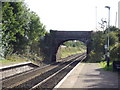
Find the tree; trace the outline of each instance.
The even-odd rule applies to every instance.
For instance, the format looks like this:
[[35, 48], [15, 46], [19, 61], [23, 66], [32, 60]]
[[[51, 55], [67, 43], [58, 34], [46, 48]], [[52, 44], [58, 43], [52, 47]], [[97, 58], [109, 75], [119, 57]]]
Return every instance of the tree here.
[[68, 47], [78, 47], [85, 48], [85, 47], [83, 43], [79, 41], [73, 41], [75, 40], [71, 41], [67, 41], [62, 44]]
[[2, 3], [2, 15], [3, 13], [2, 17], [3, 15], [2, 20], [2, 29], [3, 33], [2, 34], [2, 43], [4, 46], [5, 52], [5, 56], [6, 54], [11, 52], [12, 48], [9, 48], [13, 46], [9, 44], [11, 40], [12, 41], [15, 41], [16, 39], [14, 36], [14, 31], [13, 33], [11, 29], [12, 27], [12, 23], [13, 25], [15, 21], [14, 16], [12, 11], [13, 9], [14, 8], [10, 7], [10, 3], [6, 2]]
[[[99, 61], [105, 59], [104, 57], [105, 53], [105, 50], [104, 45], [107, 44], [107, 37], [109, 33], [110, 48], [110, 58], [114, 60], [114, 59], [119, 57], [117, 57], [117, 53], [119, 48], [118, 33], [120, 30], [119, 29], [114, 27], [110, 27], [110, 32], [108, 33], [104, 33], [101, 31], [94, 32], [94, 34], [92, 36], [92, 50], [89, 56], [90, 56], [90, 61], [91, 59], [94, 63], [94, 61]], [[106, 31], [109, 29], [104, 30]]]
[[3, 18], [2, 19], [2, 29], [3, 33], [2, 38], [2, 44], [4, 45], [5, 51], [5, 57], [7, 54], [16, 53], [21, 54], [26, 53], [27, 46], [28, 47], [30, 47], [30, 50], [28, 51], [37, 51], [32, 48], [38, 47], [38, 42], [41, 36], [44, 36], [45, 32], [46, 34], [45, 27], [40, 21], [40, 18], [38, 16], [35, 12], [31, 12], [26, 6], [24, 3], [25, 2], [3, 2], [2, 5], [3, 6], [2, 9]]
[[31, 52], [38, 52], [39, 46], [38, 48], [40, 37], [45, 35], [46, 31], [45, 30], [45, 26], [40, 22], [40, 18], [38, 16], [35, 12], [30, 12], [30, 21], [28, 25], [29, 25], [29, 29], [26, 31], [27, 38], [28, 36], [29, 44]]

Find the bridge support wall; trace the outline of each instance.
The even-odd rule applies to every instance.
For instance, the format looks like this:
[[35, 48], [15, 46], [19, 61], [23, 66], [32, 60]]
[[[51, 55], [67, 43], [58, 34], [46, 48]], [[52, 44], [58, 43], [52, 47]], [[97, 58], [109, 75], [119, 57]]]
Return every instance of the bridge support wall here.
[[52, 38], [51, 42], [50, 57], [51, 62], [56, 62], [56, 54], [59, 47], [63, 42], [70, 40], [78, 40], [83, 42], [83, 44], [84, 42], [87, 48], [87, 53], [86, 51], [87, 55], [90, 53], [91, 49], [90, 50], [91, 46], [90, 43], [91, 45], [91, 35], [92, 31], [55, 31], [51, 30], [50, 33]]

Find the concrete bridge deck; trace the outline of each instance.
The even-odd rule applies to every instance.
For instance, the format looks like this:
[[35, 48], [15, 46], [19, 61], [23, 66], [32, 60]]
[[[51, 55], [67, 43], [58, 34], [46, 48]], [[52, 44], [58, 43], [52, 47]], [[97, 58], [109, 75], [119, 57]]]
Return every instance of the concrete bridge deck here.
[[63, 89], [66, 88], [86, 88], [87, 90], [92, 88], [96, 89], [97, 88], [106, 88], [105, 90], [108, 88], [111, 89], [115, 89], [115, 90], [117, 89], [118, 90], [118, 86], [120, 89], [120, 81], [117, 79], [120, 78], [120, 77], [117, 72], [103, 71], [100, 67], [98, 63], [79, 63], [72, 71], [67, 74], [67, 76], [62, 79], [54, 88], [55, 89], [60, 88], [60, 90], [63, 88]]

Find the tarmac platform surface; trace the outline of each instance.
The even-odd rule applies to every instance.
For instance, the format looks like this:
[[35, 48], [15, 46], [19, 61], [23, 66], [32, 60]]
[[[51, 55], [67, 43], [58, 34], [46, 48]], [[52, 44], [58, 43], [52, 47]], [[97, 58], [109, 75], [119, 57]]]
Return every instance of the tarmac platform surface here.
[[100, 67], [99, 63], [78, 63], [80, 64], [76, 64], [78, 65], [64, 77], [54, 88], [54, 89], [61, 88], [111, 88], [115, 89], [116, 88], [120, 88], [120, 82], [118, 78], [120, 77], [118, 73], [118, 72], [105, 71]]

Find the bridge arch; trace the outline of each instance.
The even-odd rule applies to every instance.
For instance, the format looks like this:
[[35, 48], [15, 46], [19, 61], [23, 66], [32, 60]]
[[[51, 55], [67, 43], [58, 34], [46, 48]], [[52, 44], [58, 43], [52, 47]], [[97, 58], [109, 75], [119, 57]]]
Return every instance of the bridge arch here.
[[[61, 59], [61, 55], [62, 55], [61, 48], [62, 46], [61, 45], [63, 45], [64, 46], [64, 43], [71, 41], [70, 42], [73, 42], [73, 44], [71, 45], [74, 48], [75, 47], [75, 49], [78, 48], [78, 51], [81, 51], [82, 48], [78, 48], [78, 46], [76, 47], [76, 45], [78, 45], [78, 44], [74, 44], [74, 43], [79, 43], [82, 44], [82, 46], [84, 47], [85, 51], [88, 51], [86, 50], [86, 44], [83, 42], [79, 40], [76, 40], [76, 39], [68, 39], [68, 40], [63, 41], [62, 42], [58, 44], [58, 48], [57, 51], [56, 51], [57, 53], [56, 53], [56, 59], [58, 59], [58, 60]], [[65, 45], [66, 47], [62, 47], [65, 48], [68, 47]], [[68, 46], [69, 46], [69, 45]], [[75, 46], [74, 46], [75, 45]]]
[[60, 31], [50, 30], [51, 39], [51, 43], [50, 58], [52, 62], [55, 62], [56, 60], [56, 54], [59, 47], [63, 42], [71, 40], [77, 40], [82, 42], [86, 45], [87, 49], [87, 54], [89, 54], [90, 50], [91, 35], [92, 31]]

